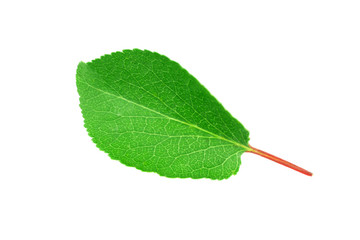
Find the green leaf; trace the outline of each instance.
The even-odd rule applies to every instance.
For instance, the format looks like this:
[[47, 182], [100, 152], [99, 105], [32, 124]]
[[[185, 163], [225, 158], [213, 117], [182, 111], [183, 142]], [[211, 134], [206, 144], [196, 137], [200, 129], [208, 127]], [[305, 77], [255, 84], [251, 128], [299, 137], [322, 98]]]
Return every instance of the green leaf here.
[[118, 160], [124, 164], [148, 172], [154, 172], [167, 177], [225, 179], [237, 173], [241, 163], [240, 156], [246, 151], [260, 153], [249, 146], [249, 133], [240, 122], [235, 119], [198, 81], [177, 63], [158, 53], [134, 49], [103, 56], [88, 63], [79, 62], [76, 76], [81, 108], [87, 130], [92, 139], [98, 148], [109, 154], [112, 159]]

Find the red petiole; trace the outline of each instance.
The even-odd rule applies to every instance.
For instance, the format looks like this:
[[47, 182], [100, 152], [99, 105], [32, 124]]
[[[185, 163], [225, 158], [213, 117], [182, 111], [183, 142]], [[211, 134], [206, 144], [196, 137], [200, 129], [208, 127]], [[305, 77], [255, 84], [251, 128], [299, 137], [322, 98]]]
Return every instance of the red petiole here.
[[256, 154], [271, 160], [285, 166], [290, 168], [294, 170], [304, 174], [308, 176], [312, 176], [313, 174], [310, 172], [302, 168], [287, 161], [275, 156], [261, 150], [255, 148], [249, 145], [250, 148], [252, 149], [248, 151], [248, 152]]

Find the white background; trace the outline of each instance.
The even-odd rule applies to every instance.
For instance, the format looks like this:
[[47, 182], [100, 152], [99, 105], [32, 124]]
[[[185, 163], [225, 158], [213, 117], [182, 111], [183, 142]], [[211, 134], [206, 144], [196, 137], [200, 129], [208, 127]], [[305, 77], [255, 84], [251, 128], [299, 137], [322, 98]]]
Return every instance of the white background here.
[[[360, 131], [359, 95], [360, 67], [360, 1], [276, 1], [58, 1], [3, 1], [0, 5], [0, 67], [0, 101], [1, 107], [0, 142], [0, 239], [191, 239], [360, 239], [359, 155]], [[251, 145], [289, 160], [313, 172], [314, 177], [308, 177], [250, 153], [243, 154], [239, 173], [227, 180], [221, 181], [164, 178], [154, 173], [145, 173], [113, 161], [95, 147], [83, 126], [75, 80], [76, 67], [79, 61], [89, 61], [106, 53], [134, 48], [147, 49], [161, 53], [178, 62], [199, 80], [250, 131]]]

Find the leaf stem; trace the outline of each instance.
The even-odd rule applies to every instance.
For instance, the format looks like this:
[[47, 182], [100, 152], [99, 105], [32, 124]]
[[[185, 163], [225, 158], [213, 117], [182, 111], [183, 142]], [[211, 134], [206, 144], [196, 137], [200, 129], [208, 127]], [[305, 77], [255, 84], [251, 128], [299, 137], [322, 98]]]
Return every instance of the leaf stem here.
[[252, 149], [247, 152], [250, 152], [256, 154], [268, 159], [285, 166], [290, 168], [294, 170], [304, 174], [308, 176], [312, 176], [313, 174], [310, 172], [302, 168], [287, 161], [273, 155], [266, 152], [253, 147], [249, 145], [249, 147]]

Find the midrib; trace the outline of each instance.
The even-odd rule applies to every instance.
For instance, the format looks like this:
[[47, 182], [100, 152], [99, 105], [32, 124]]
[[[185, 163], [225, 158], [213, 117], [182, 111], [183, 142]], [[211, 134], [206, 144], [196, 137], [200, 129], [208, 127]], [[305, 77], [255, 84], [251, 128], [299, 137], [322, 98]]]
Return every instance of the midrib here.
[[152, 112], [162, 116], [170, 120], [178, 122], [183, 124], [197, 129], [213, 136], [219, 139], [233, 144], [237, 146], [245, 149], [249, 151], [252, 149], [240, 143], [234, 141], [230, 139], [225, 138], [209, 131], [202, 128], [196, 125], [179, 120], [168, 116], [155, 110], [149, 108], [145, 106], [132, 101], [125, 98], [103, 90], [99, 88], [93, 86], [86, 82], [83, 81], [77, 80], [81, 82], [96, 90], [113, 97], [121, 99], [127, 102], [135, 105]]

